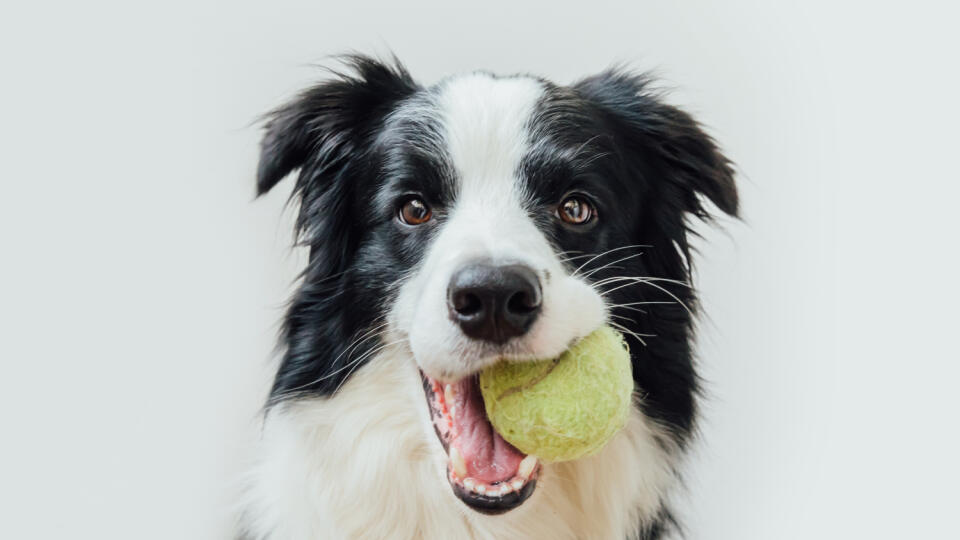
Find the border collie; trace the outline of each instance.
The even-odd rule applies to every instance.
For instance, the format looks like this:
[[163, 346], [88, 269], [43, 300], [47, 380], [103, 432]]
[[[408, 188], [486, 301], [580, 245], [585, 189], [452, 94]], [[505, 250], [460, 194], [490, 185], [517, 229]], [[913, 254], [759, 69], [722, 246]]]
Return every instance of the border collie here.
[[[298, 239], [309, 248], [309, 262], [287, 312], [282, 337], [284, 352], [268, 401], [262, 439], [246, 492], [240, 537], [260, 540], [330, 538], [639, 538], [658, 539], [676, 529], [667, 498], [677, 481], [677, 465], [694, 431], [698, 382], [691, 351], [696, 298], [690, 287], [690, 219], [710, 219], [709, 207], [735, 216], [739, 204], [731, 165], [691, 115], [663, 102], [647, 77], [615, 68], [565, 87], [534, 76], [498, 76], [483, 72], [451, 77], [429, 87], [419, 85], [398, 62], [350, 55], [345, 68], [267, 116], [257, 179], [258, 194], [264, 194], [291, 172], [298, 171], [293, 197], [299, 202]], [[501, 359], [524, 360], [554, 357], [604, 323], [620, 330], [629, 342], [636, 393], [628, 425], [596, 455], [569, 462], [546, 465], [512, 447], [488, 424], [474, 374]]]

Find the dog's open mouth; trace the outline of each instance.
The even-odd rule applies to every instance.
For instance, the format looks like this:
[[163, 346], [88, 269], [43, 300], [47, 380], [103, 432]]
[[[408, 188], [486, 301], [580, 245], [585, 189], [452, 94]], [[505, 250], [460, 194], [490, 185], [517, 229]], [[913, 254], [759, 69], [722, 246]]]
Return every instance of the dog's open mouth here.
[[537, 457], [525, 455], [502, 438], [488, 420], [476, 376], [469, 376], [455, 383], [441, 383], [421, 373], [432, 422], [436, 432], [448, 456], [447, 477], [455, 493], [465, 504], [478, 511], [490, 514], [502, 513], [517, 507], [531, 495], [535, 488], [539, 465]]

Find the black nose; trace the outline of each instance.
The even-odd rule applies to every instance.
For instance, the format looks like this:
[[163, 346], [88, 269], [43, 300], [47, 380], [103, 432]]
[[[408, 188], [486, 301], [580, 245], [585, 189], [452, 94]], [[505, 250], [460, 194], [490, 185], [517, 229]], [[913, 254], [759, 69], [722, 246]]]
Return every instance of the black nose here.
[[522, 265], [497, 266], [488, 264], [474, 264], [463, 268], [454, 274], [448, 288], [448, 305], [451, 318], [458, 324], [466, 335], [472, 338], [501, 344], [512, 338], [526, 333], [538, 315], [541, 307], [541, 287], [536, 273], [531, 269]]

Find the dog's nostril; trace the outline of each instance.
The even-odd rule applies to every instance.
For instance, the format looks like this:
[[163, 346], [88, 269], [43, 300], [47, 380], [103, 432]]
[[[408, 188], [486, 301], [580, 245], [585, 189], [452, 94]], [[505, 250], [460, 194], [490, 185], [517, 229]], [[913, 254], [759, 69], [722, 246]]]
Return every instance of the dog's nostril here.
[[526, 313], [538, 309], [540, 304], [539, 297], [535, 299], [531, 293], [527, 291], [520, 291], [511, 296], [507, 304], [507, 310], [514, 313]]
[[461, 315], [466, 316], [474, 315], [481, 311], [483, 307], [482, 301], [477, 295], [467, 291], [459, 294], [455, 294], [453, 298], [453, 307], [456, 312]]

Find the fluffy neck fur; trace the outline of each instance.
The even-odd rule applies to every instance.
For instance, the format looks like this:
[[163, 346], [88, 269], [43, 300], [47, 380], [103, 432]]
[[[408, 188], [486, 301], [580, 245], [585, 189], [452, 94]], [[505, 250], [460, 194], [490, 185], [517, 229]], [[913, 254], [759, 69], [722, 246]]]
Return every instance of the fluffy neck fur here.
[[489, 538], [652, 538], [661, 526], [664, 496], [674, 481], [673, 464], [664, 446], [670, 440], [635, 408], [627, 427], [596, 456], [571, 462], [545, 466], [533, 497], [518, 508], [501, 516], [486, 516], [469, 509], [454, 497], [444, 476], [446, 457], [428, 422], [421, 383], [412, 358], [404, 348], [398, 346], [385, 351], [354, 374], [335, 397], [292, 400], [276, 406], [268, 413], [257, 464], [252, 472], [245, 502], [244, 538], [260, 540], [301, 540], [319, 538]]

